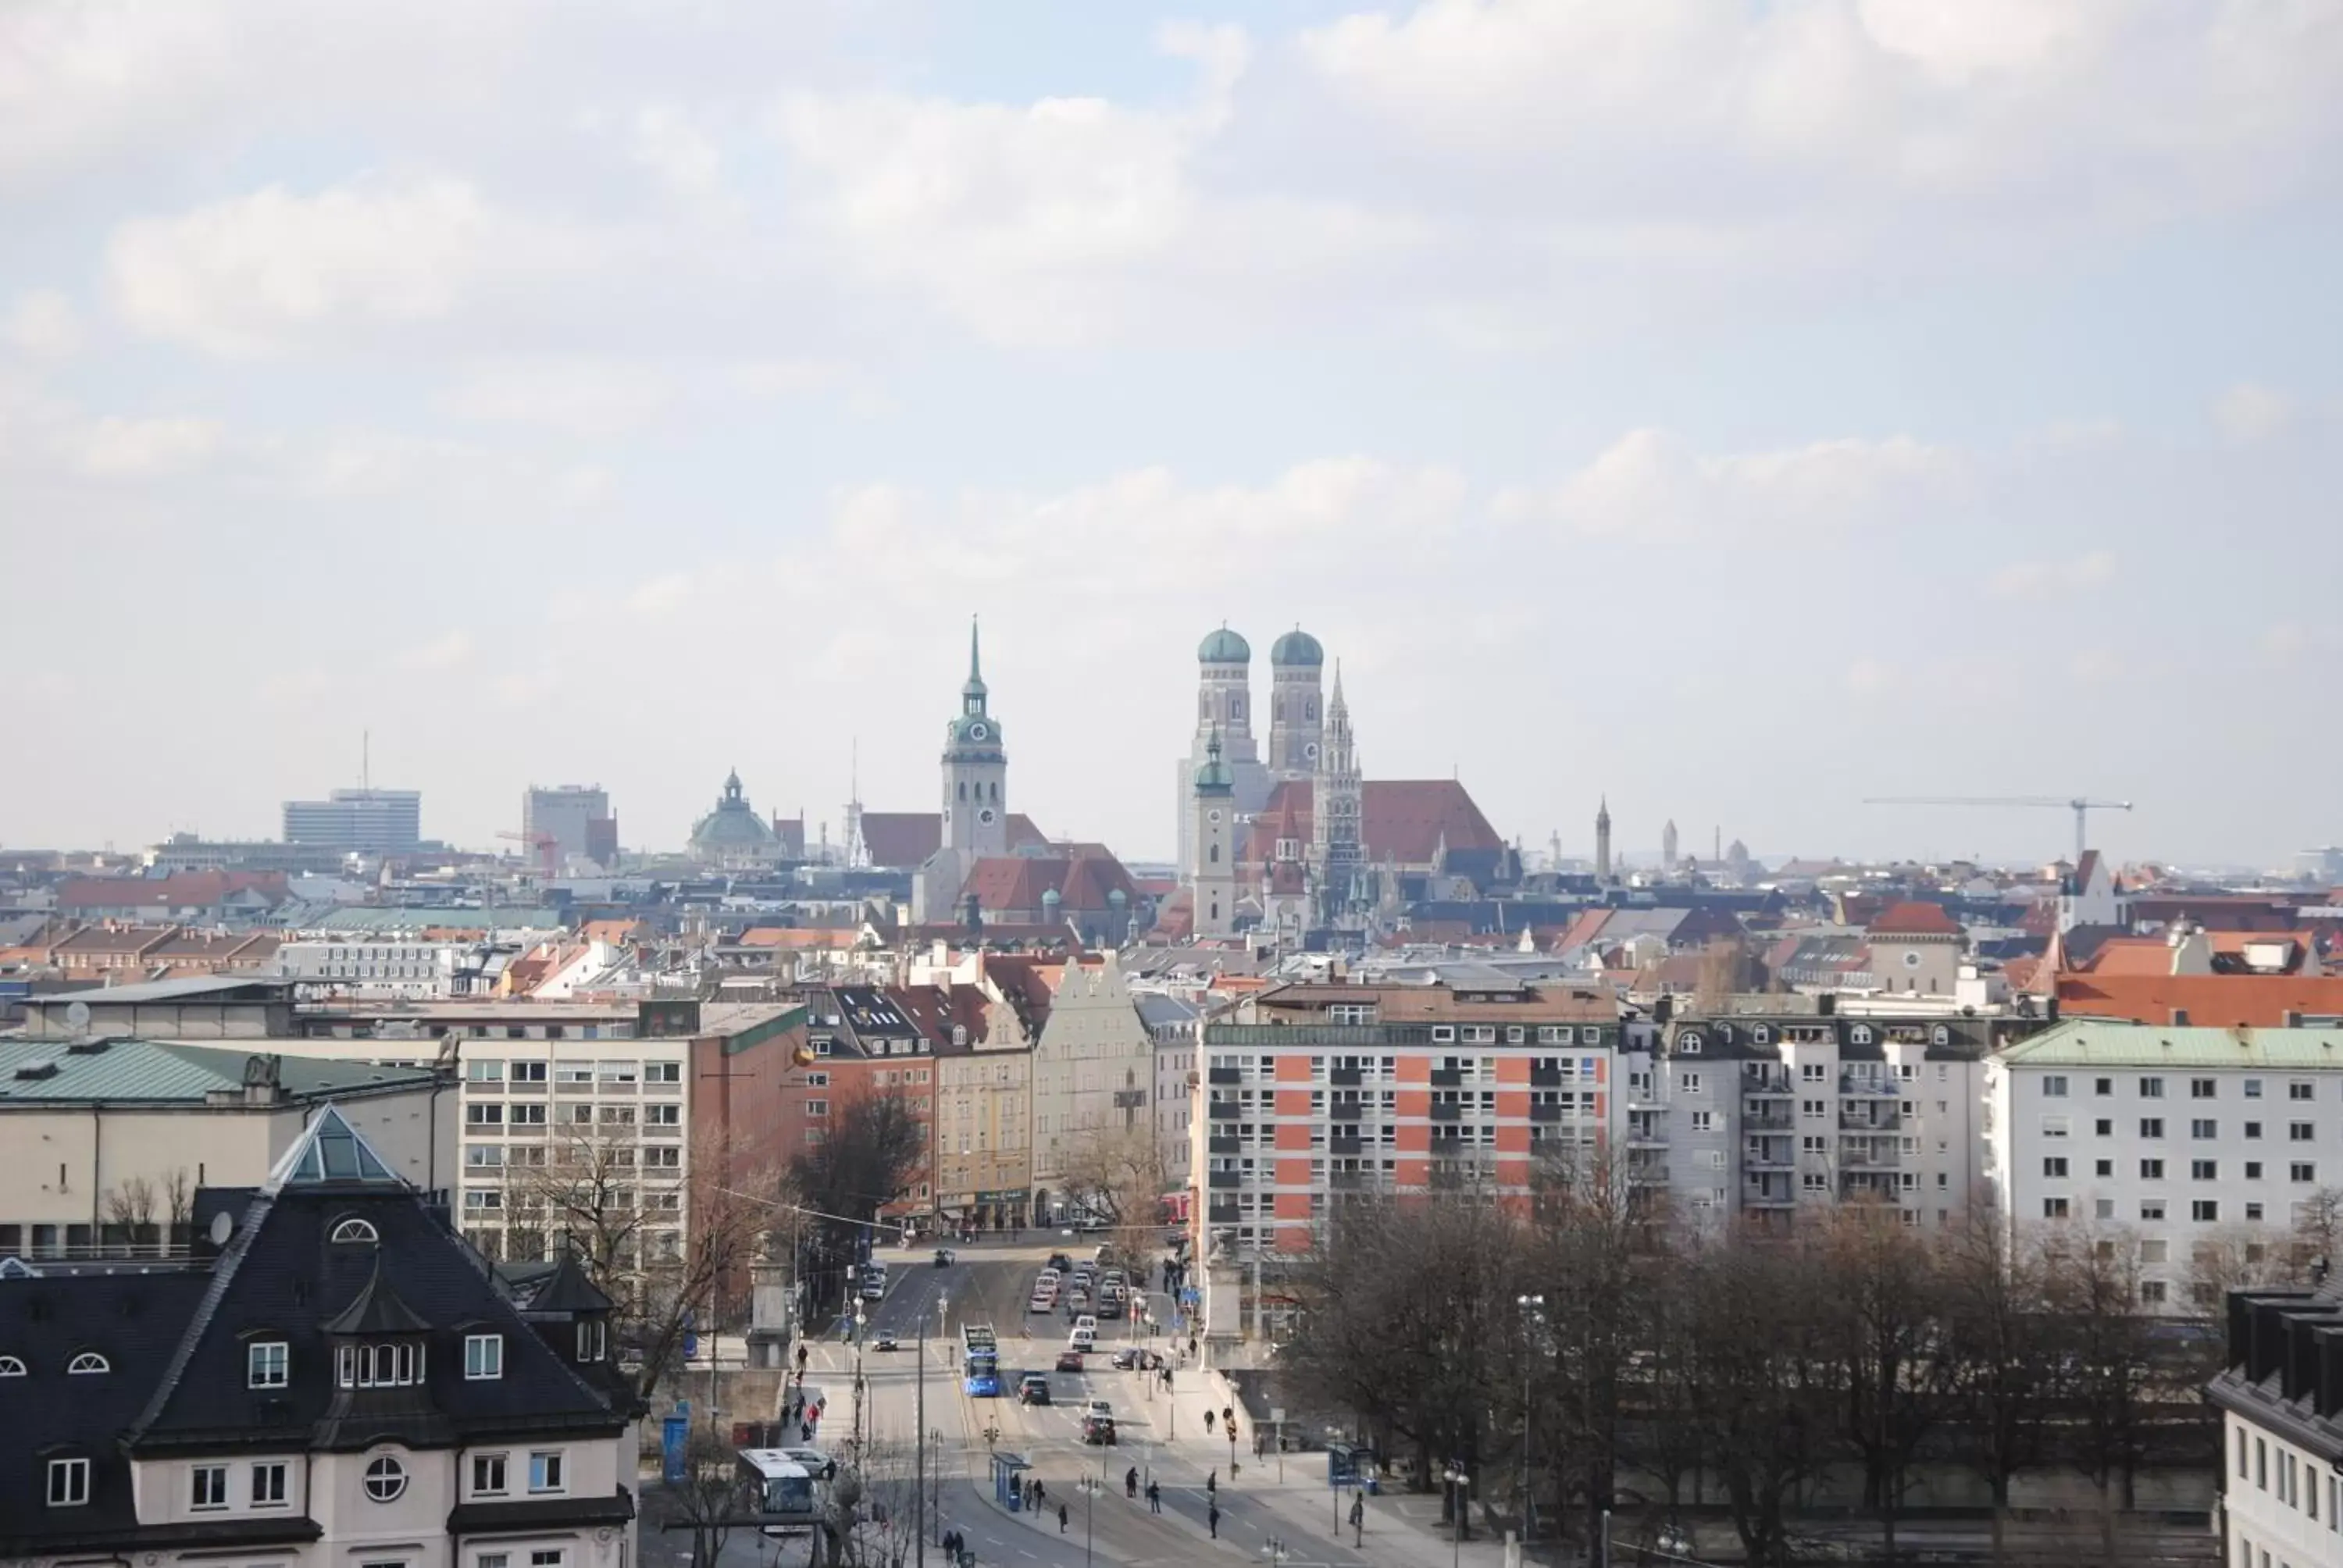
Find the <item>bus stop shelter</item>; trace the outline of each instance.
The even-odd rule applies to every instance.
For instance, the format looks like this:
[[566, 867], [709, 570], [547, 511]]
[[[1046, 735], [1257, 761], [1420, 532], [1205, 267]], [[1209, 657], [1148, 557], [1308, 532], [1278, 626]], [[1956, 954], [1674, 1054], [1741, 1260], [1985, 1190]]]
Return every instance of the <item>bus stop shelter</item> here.
[[1012, 1513], [1023, 1511], [1023, 1497], [1020, 1477], [1031, 1467], [1031, 1461], [1024, 1455], [997, 1450], [990, 1457], [996, 1500]]

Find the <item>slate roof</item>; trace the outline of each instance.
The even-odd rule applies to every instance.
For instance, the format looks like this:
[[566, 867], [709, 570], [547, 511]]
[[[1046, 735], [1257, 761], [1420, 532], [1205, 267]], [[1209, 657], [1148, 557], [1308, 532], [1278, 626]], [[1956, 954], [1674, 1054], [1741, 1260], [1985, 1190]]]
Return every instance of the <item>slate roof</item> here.
[[[137, 1524], [129, 1493], [129, 1460], [170, 1453], [236, 1455], [360, 1449], [388, 1439], [417, 1449], [528, 1436], [616, 1438], [630, 1413], [520, 1317], [478, 1257], [405, 1181], [343, 1180], [326, 1171], [382, 1165], [367, 1154], [327, 1157], [318, 1146], [343, 1139], [364, 1143], [329, 1107], [283, 1160], [268, 1188], [219, 1208], [228, 1193], [199, 1193], [199, 1205], [238, 1216], [224, 1251], [186, 1267], [156, 1262], [43, 1268], [31, 1278], [0, 1278], [0, 1352], [25, 1360], [28, 1379], [9, 1385], [35, 1397], [41, 1421], [0, 1421], [0, 1558], [105, 1548], [255, 1541], [250, 1519], [190, 1525]], [[340, 1390], [333, 1385], [336, 1331], [424, 1336], [426, 1382], [409, 1389]], [[92, 1458], [93, 1504], [51, 1511], [38, 1499], [48, 1456], [73, 1452]], [[280, 1390], [248, 1387], [246, 1345], [265, 1338], [287, 1342], [288, 1384]], [[466, 1379], [463, 1337], [488, 1332], [503, 1335], [502, 1377]], [[622, 1488], [605, 1498], [570, 1498], [575, 1505], [621, 1520], [632, 1512], [632, 1497]], [[63, 1367], [85, 1349], [106, 1356], [110, 1372], [68, 1375]], [[331, 1240], [350, 1220], [363, 1221], [375, 1239]], [[287, 1519], [287, 1540], [315, 1539], [316, 1525]]]

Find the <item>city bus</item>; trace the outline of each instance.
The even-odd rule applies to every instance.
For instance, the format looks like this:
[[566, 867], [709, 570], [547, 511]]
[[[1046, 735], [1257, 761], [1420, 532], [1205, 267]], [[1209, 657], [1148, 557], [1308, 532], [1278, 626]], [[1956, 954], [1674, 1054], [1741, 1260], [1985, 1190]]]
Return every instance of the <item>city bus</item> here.
[[963, 1355], [962, 1371], [964, 1392], [973, 1397], [998, 1397], [1001, 1392], [997, 1342], [993, 1329], [989, 1325], [965, 1325], [963, 1329]]
[[798, 1533], [810, 1528], [819, 1518], [820, 1484], [809, 1468], [779, 1449], [745, 1449], [739, 1451], [737, 1475], [746, 1511], [757, 1518], [761, 1534], [771, 1537]]

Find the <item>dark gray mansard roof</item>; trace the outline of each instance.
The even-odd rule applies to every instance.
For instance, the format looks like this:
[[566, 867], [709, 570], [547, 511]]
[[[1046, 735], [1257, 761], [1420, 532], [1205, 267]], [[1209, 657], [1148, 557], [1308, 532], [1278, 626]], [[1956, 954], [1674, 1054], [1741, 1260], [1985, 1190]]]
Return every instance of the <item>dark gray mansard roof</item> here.
[[[423, 1448], [510, 1438], [616, 1436], [631, 1414], [619, 1392], [601, 1389], [565, 1357], [574, 1346], [566, 1319], [608, 1306], [590, 1285], [561, 1289], [571, 1313], [539, 1310], [543, 1333], [522, 1317], [485, 1264], [413, 1188], [396, 1178], [323, 1173], [381, 1170], [328, 1107], [243, 1209], [223, 1251], [193, 1266], [155, 1261], [47, 1268], [29, 1277], [0, 1277], [0, 1354], [23, 1360], [28, 1375], [1, 1380], [0, 1559], [101, 1546], [256, 1542], [251, 1520], [138, 1527], [129, 1496], [128, 1457], [357, 1450], [384, 1440]], [[426, 1350], [424, 1387], [350, 1393], [334, 1387], [336, 1343], [419, 1335]], [[93, 1459], [93, 1504], [57, 1511], [45, 1506], [45, 1460], [75, 1452]], [[274, 1391], [247, 1387], [247, 1345], [275, 1339], [288, 1345], [289, 1385]], [[502, 1335], [502, 1377], [466, 1380], [463, 1341], [473, 1332]], [[109, 1372], [70, 1374], [64, 1369], [85, 1350], [107, 1358]], [[578, 1504], [624, 1517], [632, 1502], [623, 1491]], [[291, 1519], [292, 1539], [315, 1538], [315, 1525]], [[328, 1158], [309, 1159], [306, 1147], [334, 1144]]]

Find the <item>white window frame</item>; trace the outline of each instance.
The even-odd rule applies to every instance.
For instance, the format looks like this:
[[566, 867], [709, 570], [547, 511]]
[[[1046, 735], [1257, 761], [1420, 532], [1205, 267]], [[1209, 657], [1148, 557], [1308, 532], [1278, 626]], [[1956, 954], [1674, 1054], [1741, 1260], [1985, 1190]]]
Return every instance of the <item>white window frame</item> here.
[[225, 1511], [228, 1505], [228, 1467], [224, 1463], [199, 1463], [190, 1467], [190, 1511], [209, 1512]]
[[548, 1495], [566, 1493], [566, 1451], [534, 1451], [529, 1454], [528, 1490], [532, 1495]]
[[494, 1381], [501, 1379], [504, 1355], [504, 1337], [499, 1333], [467, 1334], [464, 1350], [464, 1374], [467, 1381]]
[[250, 1503], [255, 1508], [287, 1507], [289, 1499], [288, 1464], [281, 1460], [253, 1462], [250, 1476]]
[[278, 1340], [256, 1341], [247, 1345], [247, 1387], [251, 1389], [281, 1389], [289, 1385], [289, 1342]]
[[47, 1466], [45, 1495], [49, 1507], [82, 1506], [89, 1503], [91, 1492], [91, 1461], [86, 1456], [50, 1460]]
[[[472, 1494], [477, 1497], [501, 1497], [509, 1494], [509, 1454], [504, 1452], [474, 1454], [470, 1479]], [[493, 1473], [494, 1485], [483, 1484], [484, 1476]]]

